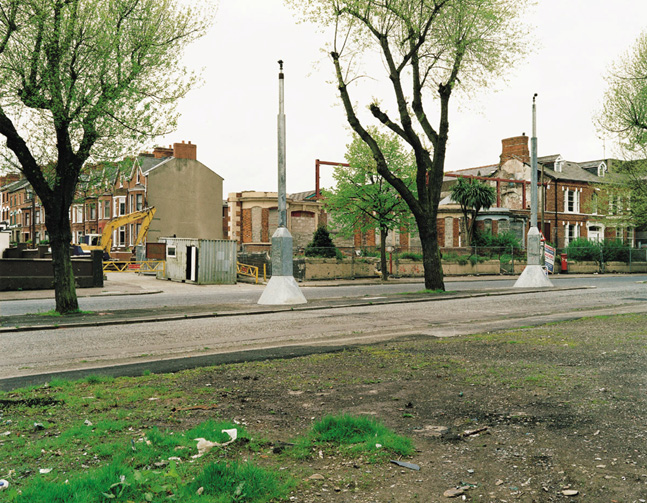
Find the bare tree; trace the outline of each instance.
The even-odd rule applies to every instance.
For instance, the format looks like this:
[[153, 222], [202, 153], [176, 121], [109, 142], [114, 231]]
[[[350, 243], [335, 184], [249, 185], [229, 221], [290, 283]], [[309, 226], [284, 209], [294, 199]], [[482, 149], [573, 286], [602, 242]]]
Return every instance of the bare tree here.
[[[436, 221], [449, 135], [449, 103], [456, 89], [480, 88], [487, 85], [495, 77], [504, 75], [524, 52], [524, 29], [518, 18], [528, 1], [520, 0], [288, 0], [292, 4], [304, 11], [309, 19], [329, 25], [335, 31], [330, 53], [335, 70], [336, 80], [349, 125], [371, 149], [380, 175], [398, 191], [413, 213], [422, 245], [426, 289], [444, 289]], [[390, 170], [382, 150], [358, 112], [358, 107], [353, 101], [354, 85], [361, 74], [361, 59], [377, 53], [380, 57], [392, 91], [385, 95], [396, 105], [393, 113], [375, 98], [368, 106], [370, 113], [379, 123], [398, 135], [412, 148], [416, 162], [415, 191], [410, 190], [406, 182]], [[437, 120], [435, 125], [428, 110], [430, 97], [437, 101]], [[373, 78], [378, 72], [368, 71]]]

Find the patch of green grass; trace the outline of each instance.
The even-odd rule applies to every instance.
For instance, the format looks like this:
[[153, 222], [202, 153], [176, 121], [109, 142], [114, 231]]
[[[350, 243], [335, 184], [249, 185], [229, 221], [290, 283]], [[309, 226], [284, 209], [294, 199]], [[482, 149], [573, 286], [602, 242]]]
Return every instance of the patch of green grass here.
[[414, 452], [412, 441], [408, 438], [394, 433], [379, 421], [371, 417], [344, 415], [329, 415], [316, 422], [307, 436], [298, 439], [293, 452], [296, 457], [303, 459], [309, 457], [320, 448], [331, 448], [340, 451], [344, 454], [354, 456], [364, 456], [371, 462], [383, 461], [394, 455], [409, 456]]

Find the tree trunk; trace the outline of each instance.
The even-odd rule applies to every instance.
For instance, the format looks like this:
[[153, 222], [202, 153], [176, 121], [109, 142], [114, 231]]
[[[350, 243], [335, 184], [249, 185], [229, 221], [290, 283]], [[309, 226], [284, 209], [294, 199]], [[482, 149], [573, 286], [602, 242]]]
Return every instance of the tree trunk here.
[[383, 229], [385, 228], [380, 228], [380, 244], [381, 266], [381, 270], [382, 280], [387, 282], [389, 273], [387, 268], [386, 249], [386, 239], [388, 234], [388, 230]]
[[440, 249], [438, 245], [436, 226], [429, 223], [429, 219], [425, 219], [424, 225], [419, 225], [419, 231], [422, 248], [425, 285], [425, 290], [438, 290], [443, 291], [445, 290], [442, 267]]
[[60, 239], [60, 235], [55, 237], [50, 231], [51, 248], [55, 287], [56, 311], [61, 314], [67, 314], [79, 311], [76, 293], [74, 275], [71, 261], [70, 246], [70, 240]]
[[48, 226], [48, 230], [50, 238], [50, 244], [52, 252], [52, 260], [54, 276], [56, 311], [61, 314], [67, 314], [76, 312], [79, 310], [75, 284], [75, 280], [72, 266], [70, 249], [71, 235], [68, 222], [68, 226], [67, 230], [53, 229]]

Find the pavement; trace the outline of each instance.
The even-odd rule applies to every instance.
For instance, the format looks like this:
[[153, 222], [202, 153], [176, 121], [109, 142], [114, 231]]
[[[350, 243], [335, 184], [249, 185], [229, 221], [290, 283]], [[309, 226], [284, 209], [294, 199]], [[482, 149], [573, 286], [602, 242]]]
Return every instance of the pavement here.
[[[244, 304], [201, 304], [189, 306], [137, 309], [108, 310], [99, 312], [85, 312], [62, 317], [42, 314], [33, 314], [2, 316], [0, 311], [0, 333], [34, 330], [58, 329], [68, 327], [111, 325], [168, 321], [176, 319], [199, 318], [226, 316], [245, 316], [286, 311], [304, 311], [370, 305], [419, 302], [498, 295], [509, 295], [539, 291], [546, 288], [488, 288], [457, 292], [447, 292], [439, 294], [419, 293], [388, 295], [382, 295], [378, 298], [367, 298], [363, 296], [309, 300], [307, 304], [290, 306], [267, 306]], [[78, 297], [105, 297], [119, 295], [151, 295], [167, 291], [184, 284], [176, 284], [142, 276], [132, 273], [109, 273], [103, 287], [78, 289], [77, 293]], [[43, 299], [54, 299], [54, 290], [26, 290], [28, 291], [0, 291], [0, 303], [18, 300]], [[301, 287], [360, 285], [379, 285], [381, 280], [370, 279], [313, 281], [300, 283]], [[468, 277], [447, 277], [446, 281], [512, 280], [516, 278], [511, 276], [472, 276]], [[422, 278], [389, 278], [389, 284], [420, 284], [421, 290], [425, 287]], [[569, 290], [573, 287], [559, 288], [554, 290]]]

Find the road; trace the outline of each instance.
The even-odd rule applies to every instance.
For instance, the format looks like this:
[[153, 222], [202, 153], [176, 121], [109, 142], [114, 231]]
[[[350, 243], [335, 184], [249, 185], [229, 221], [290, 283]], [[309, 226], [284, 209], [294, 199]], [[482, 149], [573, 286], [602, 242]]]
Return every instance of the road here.
[[[149, 295], [127, 296], [79, 297], [80, 309], [87, 311], [106, 311], [135, 308], [142, 309], [151, 309], [200, 305], [213, 305], [232, 303], [252, 306], [256, 304], [264, 286], [241, 283], [236, 285], [198, 286], [190, 284], [160, 281], [154, 278], [137, 276], [132, 279], [146, 291], [156, 292]], [[335, 298], [355, 298], [363, 296], [377, 296], [402, 292], [414, 292], [424, 289], [422, 279], [417, 282], [367, 285], [356, 286], [346, 283], [341, 286], [319, 287], [302, 287], [302, 291], [308, 300]], [[595, 277], [561, 276], [550, 279], [556, 287], [593, 286], [600, 288], [614, 288], [621, 285], [632, 284], [647, 280], [647, 275], [600, 276]], [[55, 308], [54, 299], [27, 300], [5, 301], [0, 307], [0, 315], [7, 316], [51, 311]], [[484, 280], [477, 279], [454, 281], [450, 278], [445, 283], [447, 291], [468, 291], [499, 288], [511, 288], [517, 278]], [[112, 277], [119, 277], [119, 273], [112, 273]], [[83, 290], [79, 290], [78, 294], [83, 296]]]
[[[0, 379], [46, 373], [55, 373], [73, 369], [89, 369], [128, 364], [148, 365], [154, 369], [156, 361], [179, 362], [177, 368], [188, 367], [186, 358], [201, 357], [201, 362], [217, 361], [217, 355], [282, 347], [318, 347], [335, 348], [405, 336], [430, 336], [441, 337], [525, 326], [601, 314], [647, 312], [647, 276], [618, 276], [555, 281], [557, 287], [583, 287], [579, 289], [541, 291], [537, 293], [526, 293], [521, 290], [509, 290], [509, 294], [424, 302], [334, 308], [241, 316], [232, 316], [97, 327], [77, 327], [53, 330], [0, 333]], [[341, 287], [303, 289], [309, 299], [314, 295], [345, 296], [348, 292]], [[261, 292], [257, 287], [246, 285], [236, 291], [244, 302], [253, 303]], [[374, 287], [353, 287], [354, 297], [361, 293], [376, 297], [384, 292], [384, 286]], [[485, 285], [480, 282], [460, 282], [460, 288], [484, 289]], [[419, 290], [421, 285], [398, 285], [398, 290]], [[169, 292], [163, 302], [183, 302], [188, 299], [173, 298]], [[156, 295], [136, 296], [136, 301], [155, 299]], [[449, 281], [447, 289], [451, 290], [455, 285]], [[101, 298], [102, 303], [113, 299]], [[228, 302], [234, 300], [230, 292]], [[496, 286], [503, 287], [498, 280]]]

